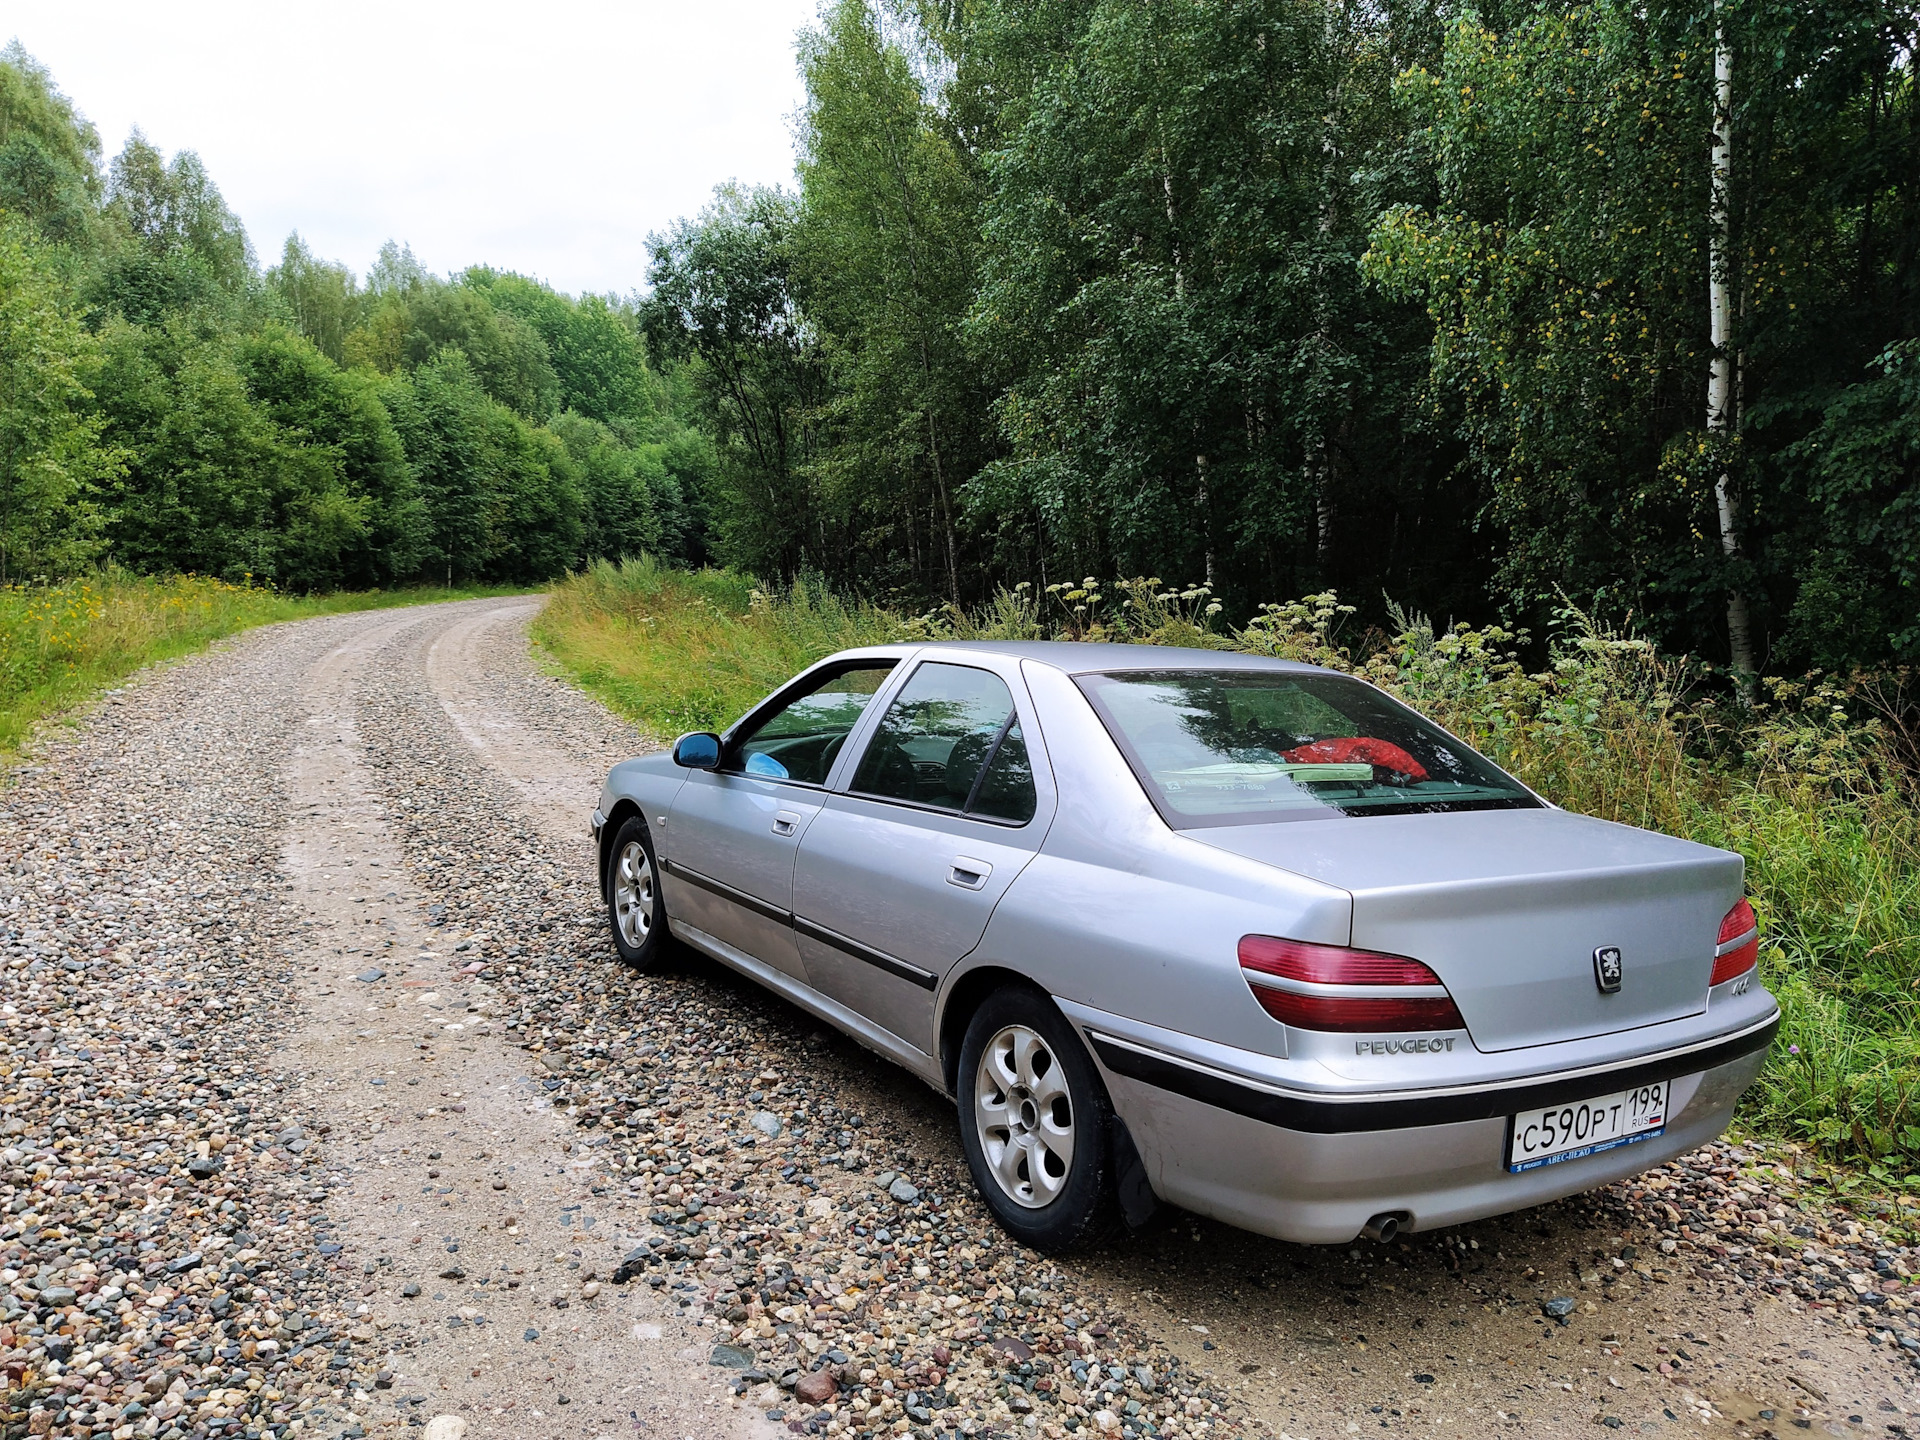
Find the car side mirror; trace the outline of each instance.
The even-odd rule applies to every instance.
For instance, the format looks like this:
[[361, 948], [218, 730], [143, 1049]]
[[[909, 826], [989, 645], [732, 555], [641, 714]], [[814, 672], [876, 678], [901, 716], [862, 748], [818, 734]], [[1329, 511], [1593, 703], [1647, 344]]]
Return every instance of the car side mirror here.
[[672, 753], [673, 762], [684, 768], [702, 770], [712, 770], [718, 765], [720, 757], [720, 741], [718, 736], [709, 732], [694, 732], [681, 736], [675, 743]]

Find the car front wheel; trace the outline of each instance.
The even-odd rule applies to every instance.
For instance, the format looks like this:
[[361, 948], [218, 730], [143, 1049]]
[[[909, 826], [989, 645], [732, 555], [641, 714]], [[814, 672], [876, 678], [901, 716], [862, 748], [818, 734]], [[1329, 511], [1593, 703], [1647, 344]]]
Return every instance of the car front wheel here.
[[1110, 1101], [1090, 1057], [1066, 1019], [1047, 997], [1021, 987], [995, 991], [972, 1017], [961, 1047], [957, 1089], [962, 1144], [974, 1182], [1001, 1225], [1020, 1241], [1044, 1252], [1058, 1252], [1105, 1237], [1117, 1224]]
[[641, 971], [656, 968], [665, 956], [669, 941], [658, 880], [659, 871], [647, 827], [638, 816], [630, 816], [617, 831], [608, 861], [607, 907], [614, 944], [623, 961]]

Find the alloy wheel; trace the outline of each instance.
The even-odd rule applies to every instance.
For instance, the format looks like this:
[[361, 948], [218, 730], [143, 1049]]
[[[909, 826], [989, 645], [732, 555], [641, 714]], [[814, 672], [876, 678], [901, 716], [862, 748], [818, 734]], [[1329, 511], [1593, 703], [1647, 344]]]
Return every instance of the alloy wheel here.
[[616, 858], [613, 889], [615, 919], [622, 938], [631, 949], [637, 950], [646, 942], [653, 926], [655, 913], [655, 878], [653, 868], [644, 846], [636, 839], [623, 846]]
[[1028, 1209], [1042, 1209], [1059, 1197], [1071, 1173], [1075, 1142], [1073, 1107], [1066, 1074], [1047, 1041], [1032, 1028], [1016, 1024], [1001, 1028], [983, 1049], [977, 1067], [974, 1088], [974, 1118], [987, 1167], [1002, 1191], [1017, 1204]]

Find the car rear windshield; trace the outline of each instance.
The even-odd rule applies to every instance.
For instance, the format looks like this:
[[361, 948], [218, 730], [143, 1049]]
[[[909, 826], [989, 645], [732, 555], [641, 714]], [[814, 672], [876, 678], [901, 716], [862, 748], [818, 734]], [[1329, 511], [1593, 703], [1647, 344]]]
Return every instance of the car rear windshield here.
[[1488, 761], [1373, 687], [1340, 676], [1288, 672], [1165, 670], [1082, 675], [1076, 678], [1164, 818], [1177, 828], [1352, 816], [1536, 807], [1541, 803]]

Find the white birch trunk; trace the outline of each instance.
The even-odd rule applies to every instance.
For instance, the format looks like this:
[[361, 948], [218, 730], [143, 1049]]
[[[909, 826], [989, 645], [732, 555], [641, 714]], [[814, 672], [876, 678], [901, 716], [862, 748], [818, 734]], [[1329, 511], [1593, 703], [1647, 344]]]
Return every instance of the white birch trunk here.
[[[1731, 277], [1730, 190], [1733, 140], [1732, 87], [1733, 55], [1725, 34], [1720, 3], [1715, 4], [1715, 78], [1709, 209], [1710, 311], [1711, 364], [1708, 388], [1707, 427], [1710, 434], [1725, 437], [1732, 432], [1735, 387], [1730, 286]], [[1745, 687], [1756, 670], [1746, 595], [1737, 586], [1729, 590], [1727, 602], [1730, 665]], [[1724, 469], [1716, 479], [1715, 493], [1722, 550], [1728, 561], [1739, 559], [1740, 545], [1731, 474]]]

